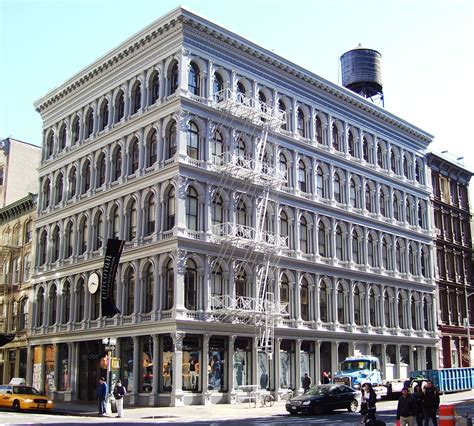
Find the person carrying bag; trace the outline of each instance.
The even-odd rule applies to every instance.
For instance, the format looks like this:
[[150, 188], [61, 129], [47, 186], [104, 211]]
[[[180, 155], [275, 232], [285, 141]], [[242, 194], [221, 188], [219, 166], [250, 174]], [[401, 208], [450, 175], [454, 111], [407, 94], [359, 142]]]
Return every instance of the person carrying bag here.
[[123, 398], [126, 394], [126, 390], [124, 386], [122, 384], [120, 380], [118, 380], [114, 389], [113, 394], [116, 401], [117, 413], [117, 417], [123, 417]]

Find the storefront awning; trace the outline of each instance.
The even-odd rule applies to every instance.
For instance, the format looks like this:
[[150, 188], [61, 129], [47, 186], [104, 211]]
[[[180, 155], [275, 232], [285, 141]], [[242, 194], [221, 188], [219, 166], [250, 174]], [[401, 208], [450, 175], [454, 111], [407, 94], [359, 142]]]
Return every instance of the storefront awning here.
[[2, 347], [7, 344], [11, 342], [15, 338], [15, 334], [8, 334], [0, 333], [0, 347]]

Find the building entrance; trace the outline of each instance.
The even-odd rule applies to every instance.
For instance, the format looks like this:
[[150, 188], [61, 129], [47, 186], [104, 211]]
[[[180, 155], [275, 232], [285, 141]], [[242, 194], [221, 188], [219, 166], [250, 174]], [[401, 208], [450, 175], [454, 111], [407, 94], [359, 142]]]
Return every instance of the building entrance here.
[[100, 370], [99, 362], [101, 357], [101, 347], [99, 341], [90, 341], [81, 343], [80, 347], [79, 364], [79, 400], [88, 401], [96, 400], [96, 389], [99, 378]]

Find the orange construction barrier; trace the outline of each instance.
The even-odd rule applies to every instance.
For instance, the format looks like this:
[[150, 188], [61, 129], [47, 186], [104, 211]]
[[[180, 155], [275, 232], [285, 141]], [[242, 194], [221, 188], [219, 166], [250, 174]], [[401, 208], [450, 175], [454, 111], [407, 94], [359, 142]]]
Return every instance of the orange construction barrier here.
[[439, 426], [455, 426], [455, 410], [454, 405], [446, 404], [444, 405], [440, 405], [439, 410]]

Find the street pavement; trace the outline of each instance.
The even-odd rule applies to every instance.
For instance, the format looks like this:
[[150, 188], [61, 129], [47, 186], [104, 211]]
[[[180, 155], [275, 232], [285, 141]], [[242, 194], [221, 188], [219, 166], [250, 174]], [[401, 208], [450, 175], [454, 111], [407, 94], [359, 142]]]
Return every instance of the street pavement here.
[[[360, 415], [342, 410], [319, 416], [289, 416], [285, 409], [285, 401], [278, 401], [271, 407], [251, 407], [247, 404], [226, 404], [177, 407], [125, 407], [125, 418], [116, 418], [114, 413], [104, 417], [97, 417], [97, 403], [57, 402], [55, 407], [54, 414], [28, 413], [17, 413], [9, 411], [0, 412], [0, 424], [20, 425], [33, 424], [58, 424], [79, 425], [101, 423], [127, 425], [138, 425], [161, 424], [212, 426], [283, 425], [343, 425], [352, 426], [360, 424]], [[449, 394], [441, 396], [441, 403], [455, 404], [456, 411], [459, 416], [465, 413], [474, 418], [474, 390], [467, 392]], [[384, 421], [388, 425], [394, 425], [396, 412], [397, 401], [379, 401], [377, 405], [377, 418]], [[460, 417], [457, 425], [465, 424]]]

